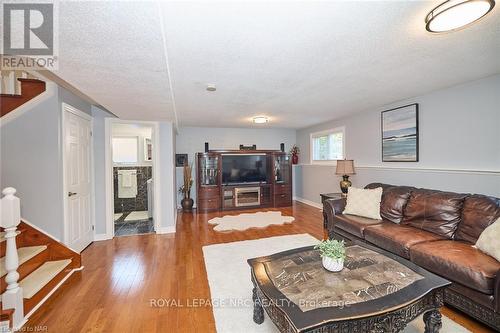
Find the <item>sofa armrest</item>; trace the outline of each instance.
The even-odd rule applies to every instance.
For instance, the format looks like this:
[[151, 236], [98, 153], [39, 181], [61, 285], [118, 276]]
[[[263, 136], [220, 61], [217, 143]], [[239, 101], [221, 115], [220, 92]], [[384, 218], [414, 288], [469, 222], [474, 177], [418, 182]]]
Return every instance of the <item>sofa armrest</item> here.
[[498, 313], [500, 313], [500, 269], [499, 269], [496, 276], [495, 280], [494, 291], [495, 311]]
[[343, 198], [339, 199], [328, 199], [323, 202], [323, 210], [326, 214], [327, 222], [326, 226], [328, 231], [333, 230], [334, 224], [334, 216], [337, 215], [341, 215], [344, 210], [346, 203], [346, 198]]

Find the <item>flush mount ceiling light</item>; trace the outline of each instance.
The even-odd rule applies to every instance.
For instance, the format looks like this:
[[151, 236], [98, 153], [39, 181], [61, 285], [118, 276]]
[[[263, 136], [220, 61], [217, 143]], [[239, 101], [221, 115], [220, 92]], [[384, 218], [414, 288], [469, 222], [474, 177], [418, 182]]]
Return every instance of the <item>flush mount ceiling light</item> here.
[[257, 116], [252, 118], [253, 122], [253, 123], [257, 124], [261, 124], [266, 123], [269, 121], [268, 117], [262, 116]]
[[215, 84], [208, 84], [206, 88], [206, 90], [211, 92], [216, 91], [216, 87]]
[[492, 10], [495, 5], [495, 0], [448, 0], [436, 7], [425, 18], [426, 28], [429, 32], [437, 33], [451, 31], [459, 29], [480, 19]]

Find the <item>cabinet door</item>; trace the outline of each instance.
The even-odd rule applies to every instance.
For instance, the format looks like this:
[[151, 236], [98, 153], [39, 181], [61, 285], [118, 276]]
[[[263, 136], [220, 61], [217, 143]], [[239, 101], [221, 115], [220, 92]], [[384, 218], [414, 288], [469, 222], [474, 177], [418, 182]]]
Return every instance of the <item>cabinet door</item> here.
[[276, 184], [290, 184], [291, 175], [290, 162], [290, 156], [287, 154], [280, 154], [274, 156], [274, 175]]
[[205, 154], [199, 154], [199, 164], [198, 177], [200, 186], [204, 187], [205, 186], [218, 186], [219, 184], [218, 180], [219, 178], [218, 172], [219, 166], [218, 167], [219, 162], [219, 158], [217, 155]]

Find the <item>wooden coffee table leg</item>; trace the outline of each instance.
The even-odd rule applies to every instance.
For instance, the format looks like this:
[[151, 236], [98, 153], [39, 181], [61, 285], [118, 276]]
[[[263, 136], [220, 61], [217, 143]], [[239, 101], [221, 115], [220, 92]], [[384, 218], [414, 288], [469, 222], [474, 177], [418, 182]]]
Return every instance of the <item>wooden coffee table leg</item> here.
[[262, 324], [264, 321], [264, 310], [262, 306], [261, 302], [257, 295], [257, 289], [255, 286], [253, 289], [253, 301], [254, 305], [253, 318], [254, 322], [258, 324]]
[[438, 333], [442, 326], [442, 316], [439, 310], [440, 309], [435, 309], [424, 313], [423, 317], [425, 324], [425, 333]]

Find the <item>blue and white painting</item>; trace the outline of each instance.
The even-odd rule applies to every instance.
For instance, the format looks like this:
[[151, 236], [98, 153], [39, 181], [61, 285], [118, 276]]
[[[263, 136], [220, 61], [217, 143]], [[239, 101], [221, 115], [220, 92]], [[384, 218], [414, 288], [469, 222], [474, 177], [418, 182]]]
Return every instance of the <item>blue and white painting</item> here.
[[382, 112], [382, 158], [383, 162], [414, 162], [418, 161], [418, 104], [413, 104], [407, 106]]

